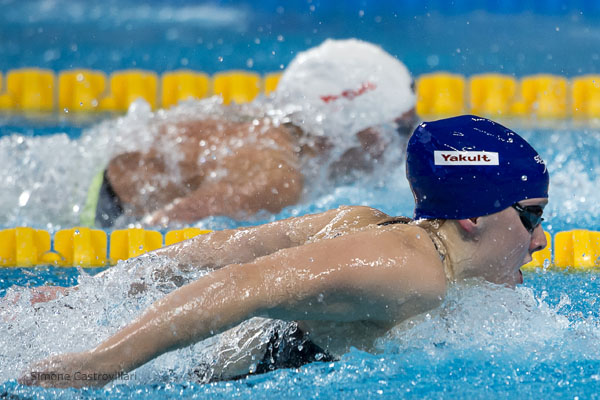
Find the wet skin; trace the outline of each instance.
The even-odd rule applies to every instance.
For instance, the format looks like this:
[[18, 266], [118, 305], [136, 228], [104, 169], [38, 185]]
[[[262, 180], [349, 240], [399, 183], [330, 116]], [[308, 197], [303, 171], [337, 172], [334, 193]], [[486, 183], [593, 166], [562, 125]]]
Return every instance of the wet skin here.
[[[150, 150], [119, 154], [109, 162], [106, 172], [108, 180], [127, 213], [150, 225], [193, 222], [211, 215], [222, 215], [242, 220], [262, 210], [277, 214], [285, 207], [299, 203], [306, 183], [301, 167], [307, 162], [328, 165], [327, 156], [334, 145], [324, 136], [311, 137], [298, 127], [291, 125], [276, 125], [268, 119], [243, 122], [209, 119], [199, 119], [162, 124]], [[331, 179], [350, 177], [355, 173], [369, 173], [384, 155], [385, 146], [380, 133], [376, 128], [369, 128], [356, 133], [358, 146], [350, 148], [329, 165]], [[413, 108], [393, 121], [401, 136], [408, 137], [417, 120]]]
[[[470, 224], [468, 219], [464, 223], [466, 231], [472, 231], [475, 242], [474, 250], [477, 255], [470, 265], [464, 272], [464, 277], [476, 276], [481, 277], [491, 282], [513, 286], [523, 282], [520, 267], [532, 260], [531, 254], [546, 247], [547, 243], [543, 228], [540, 223], [531, 233], [524, 227], [515, 208], [510, 207], [498, 213], [475, 219], [475, 224]], [[538, 205], [544, 208], [549, 200], [542, 198], [522, 200], [518, 203], [524, 206]]]
[[[418, 226], [398, 224], [382, 226], [377, 223], [388, 218], [385, 214], [367, 207], [346, 207], [319, 214], [289, 219], [257, 227], [217, 232], [157, 251], [161, 255], [170, 256], [185, 264], [207, 263], [215, 271], [176, 290], [154, 304], [140, 317], [93, 349], [85, 352], [60, 355], [32, 366], [30, 371], [56, 371], [66, 373], [81, 371], [111, 374], [131, 370], [167, 351], [186, 346], [228, 329], [251, 317], [258, 316], [299, 322], [314, 341], [332, 354], [344, 354], [350, 345], [369, 350], [374, 340], [399, 322], [435, 307], [444, 299], [448, 282], [448, 273], [428, 232]], [[465, 220], [447, 221], [440, 227], [440, 237], [444, 239], [455, 280], [476, 276], [512, 286], [522, 279], [518, 268], [546, 243], [540, 226], [531, 235], [523, 226], [515, 210], [508, 208], [497, 214]], [[108, 380], [77, 382], [38, 380], [26, 373], [20, 382], [45, 386], [102, 385]], [[522, 200], [523, 205], [545, 205], [546, 199]]]
[[303, 177], [299, 170], [300, 159], [295, 140], [283, 126], [277, 127], [264, 122], [257, 124], [251, 122], [241, 123], [216, 120], [196, 120], [163, 127], [155, 144], [148, 152], [124, 153], [112, 159], [107, 168], [107, 176], [115, 192], [128, 211], [139, 218], [150, 214], [150, 224], [171, 221], [190, 222], [212, 215], [223, 215], [237, 217], [255, 213], [262, 209], [275, 213], [299, 200], [303, 186]]

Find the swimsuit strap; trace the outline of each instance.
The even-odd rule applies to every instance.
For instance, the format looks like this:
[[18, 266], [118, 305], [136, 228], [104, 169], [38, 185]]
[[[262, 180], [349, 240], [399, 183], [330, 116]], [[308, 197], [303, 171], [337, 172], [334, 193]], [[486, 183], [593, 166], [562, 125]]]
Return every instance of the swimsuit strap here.
[[395, 224], [409, 224], [418, 226], [426, 231], [438, 254], [443, 265], [445, 274], [448, 281], [453, 280], [454, 275], [447, 255], [447, 249], [443, 242], [437, 233], [437, 228], [439, 228], [439, 222], [435, 221], [427, 221], [427, 223], [423, 223], [422, 221], [416, 221], [410, 218], [409, 217], [398, 217], [393, 217], [380, 222], [376, 225], [381, 226], [385, 226]]
[[437, 232], [431, 230], [426, 227], [421, 227], [426, 231], [434, 245], [442, 262], [447, 281], [450, 281], [454, 279], [453, 269], [451, 267], [449, 258], [447, 255], [447, 249], [445, 245], [439, 236]]
[[411, 218], [399, 216], [397, 217], [392, 217], [390, 218], [377, 223], [378, 226], [385, 226], [395, 224], [408, 224], [414, 221]]

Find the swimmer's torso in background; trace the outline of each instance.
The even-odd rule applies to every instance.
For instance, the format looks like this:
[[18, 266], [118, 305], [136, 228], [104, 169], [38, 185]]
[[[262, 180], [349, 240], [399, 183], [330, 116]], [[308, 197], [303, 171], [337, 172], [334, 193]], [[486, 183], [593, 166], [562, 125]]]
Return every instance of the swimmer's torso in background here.
[[243, 174], [247, 181], [251, 181], [254, 161], [268, 159], [275, 163], [296, 168], [299, 164], [298, 146], [294, 137], [283, 127], [277, 127], [262, 121], [238, 122], [210, 120], [197, 120], [162, 126], [151, 149], [147, 153], [136, 152], [122, 154], [112, 159], [107, 169], [108, 179], [115, 193], [122, 203], [130, 208], [133, 215], [142, 216], [161, 208], [177, 198], [185, 196], [198, 188], [201, 184], [219, 181], [235, 180], [237, 174]]

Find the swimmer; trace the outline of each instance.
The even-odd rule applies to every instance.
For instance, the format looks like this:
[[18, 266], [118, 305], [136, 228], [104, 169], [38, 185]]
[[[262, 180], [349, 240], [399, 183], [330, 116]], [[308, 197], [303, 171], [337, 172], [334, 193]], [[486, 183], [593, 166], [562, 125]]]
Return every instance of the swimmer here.
[[[211, 266], [212, 272], [172, 292], [152, 305], [138, 318], [91, 350], [55, 356], [34, 365], [19, 380], [24, 384], [46, 386], [76, 386], [103, 385], [120, 373], [130, 371], [168, 351], [185, 347], [236, 326], [252, 317], [264, 317], [291, 322], [291, 327], [275, 333], [267, 345], [263, 359], [255, 370], [246, 370], [246, 374], [310, 362], [336, 360], [352, 347], [367, 351], [373, 350], [374, 341], [400, 322], [438, 306], [444, 299], [448, 286], [464, 279], [477, 278], [512, 287], [522, 282], [521, 266], [531, 260], [531, 255], [547, 245], [541, 224], [543, 211], [548, 199], [549, 176], [543, 160], [527, 142], [514, 132], [488, 119], [467, 115], [420, 124], [409, 140], [407, 150], [407, 175], [415, 200], [414, 218], [392, 217], [370, 207], [344, 207], [319, 214], [287, 219], [260, 226], [215, 232], [158, 250], [158, 254], [171, 257], [184, 265]], [[98, 377], [96, 381], [52, 380], [52, 376], [73, 376], [76, 372]]]
[[[158, 135], [150, 149], [120, 154], [111, 159], [91, 192], [95, 205], [95, 224], [105, 228], [112, 226], [116, 218], [124, 214], [151, 225], [193, 222], [208, 216], [217, 215], [243, 219], [262, 210], [274, 213], [299, 202], [306, 184], [305, 165], [327, 165], [323, 162], [337, 142], [349, 147], [331, 166], [331, 175], [342, 177], [351, 175], [354, 170], [367, 170], [384, 157], [385, 144], [391, 141], [376, 127], [385, 123], [395, 125], [398, 132], [407, 138], [416, 123], [415, 97], [409, 72], [403, 64], [379, 47], [359, 40], [344, 40], [328, 40], [319, 46], [297, 55], [285, 71], [271, 100], [273, 106], [285, 114], [283, 118], [268, 117], [225, 120], [214, 117], [159, 122]], [[333, 141], [334, 131], [339, 135]]]

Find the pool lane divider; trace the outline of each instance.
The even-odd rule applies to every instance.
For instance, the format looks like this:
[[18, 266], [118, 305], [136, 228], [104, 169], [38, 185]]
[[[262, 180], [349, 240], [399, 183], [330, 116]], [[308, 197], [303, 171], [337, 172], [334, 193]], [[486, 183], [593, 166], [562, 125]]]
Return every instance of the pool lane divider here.
[[235, 70], [216, 73], [211, 77], [203, 72], [188, 70], [166, 71], [160, 78], [156, 72], [136, 69], [115, 71], [108, 77], [104, 72], [86, 69], [77, 69], [58, 72], [58, 80], [53, 71], [39, 68], [22, 68], [8, 71], [5, 77], [0, 73], [0, 110], [7, 112], [15, 111], [34, 112], [125, 112], [135, 100], [141, 98], [148, 102], [154, 110], [160, 107], [167, 108], [189, 98], [200, 99], [219, 94], [223, 99], [224, 104], [250, 102], [261, 93], [268, 95], [276, 88], [281, 72], [276, 72], [262, 76], [256, 72]]
[[[68, 267], [76, 266], [87, 267], [102, 267], [116, 264], [120, 260], [124, 260], [135, 257], [163, 246], [163, 235], [157, 231], [134, 228], [113, 231], [109, 236], [105, 231], [82, 227], [60, 230], [55, 233], [53, 242], [49, 232], [28, 227], [18, 227], [0, 231], [0, 267], [32, 267], [40, 265], [52, 265]], [[198, 228], [186, 228], [167, 232], [164, 236], [164, 246], [170, 245], [211, 231]]]
[[[87, 267], [102, 267], [116, 264], [120, 260], [136, 257], [147, 252], [204, 234], [212, 232], [198, 228], [190, 228], [168, 231], [164, 236], [158, 231], [135, 228], [116, 230], [109, 234], [102, 230], [79, 227], [57, 231], [52, 239], [49, 232], [28, 227], [18, 227], [0, 231], [0, 267], [32, 267], [40, 265], [52, 265], [68, 267], [76, 266]], [[534, 253], [532, 261], [524, 266], [524, 270], [533, 270], [537, 268], [544, 268], [596, 270], [600, 271], [600, 232], [580, 229], [555, 233], [553, 241], [549, 233], [545, 232], [548, 245], [542, 250]]]
[[[4, 77], [0, 72], [0, 112], [72, 112], [79, 113], [102, 112], [125, 112], [136, 99], [144, 98], [153, 109], [170, 107], [183, 100], [191, 98], [200, 99], [215, 95], [222, 96], [224, 104], [250, 102], [260, 94], [270, 95], [276, 88], [282, 72], [276, 72], [263, 75], [250, 71], [237, 70], [218, 72], [211, 76], [203, 72], [190, 70], [179, 70], [164, 72], [160, 77], [156, 72], [137, 69], [115, 71], [108, 76], [102, 71], [79, 69], [60, 71], [57, 76], [53, 70], [35, 68], [21, 68], [8, 71]], [[600, 75], [582, 75], [569, 79], [560, 75], [538, 74], [517, 78], [499, 73], [485, 73], [468, 76], [445, 72], [436, 72], [421, 75], [416, 78], [416, 112], [422, 119], [431, 119], [467, 113], [493, 117], [528, 117], [551, 120], [569, 118], [584, 120], [600, 118]]]

